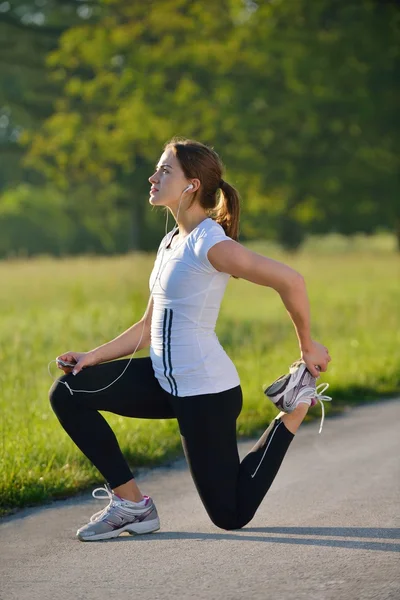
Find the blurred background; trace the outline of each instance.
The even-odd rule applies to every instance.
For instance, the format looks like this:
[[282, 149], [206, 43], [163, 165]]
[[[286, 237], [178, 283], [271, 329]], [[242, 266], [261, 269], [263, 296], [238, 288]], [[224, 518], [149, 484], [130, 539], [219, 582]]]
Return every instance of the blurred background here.
[[384, 233], [385, 245], [400, 248], [399, 147], [399, 70], [400, 8], [396, 1], [279, 0], [0, 0], [0, 258], [44, 254], [59, 256], [88, 253], [110, 254], [157, 248], [165, 221], [148, 203], [149, 177], [166, 141], [175, 134], [195, 138], [216, 148], [226, 165], [226, 179], [238, 188], [242, 198], [241, 240], [269, 239], [287, 250], [297, 250], [313, 236], [332, 234], [340, 247], [348, 235]]
[[[165, 225], [164, 214], [149, 205], [149, 179], [168, 139], [176, 135], [194, 138], [214, 147], [226, 165], [225, 179], [237, 187], [242, 197], [241, 241], [247, 246], [289, 264], [305, 276], [310, 299], [313, 337], [328, 346], [333, 360], [325, 377], [334, 401], [325, 408], [332, 414], [362, 402], [400, 395], [400, 342], [399, 55], [400, 8], [398, 2], [379, 0], [0, 0], [0, 364], [0, 514], [16, 508], [71, 494], [93, 483], [102, 483], [101, 475], [63, 432], [48, 402], [48, 362], [67, 350], [86, 351], [112, 339], [142, 317], [148, 300], [148, 278]], [[276, 379], [300, 354], [293, 328], [278, 294], [243, 280], [230, 281], [216, 329], [219, 339], [239, 370], [245, 401], [238, 423], [238, 435], [258, 435], [277, 413], [262, 392], [262, 385]], [[128, 419], [106, 412], [124, 453], [134, 468], [158, 464], [180, 453], [180, 437], [175, 421]], [[319, 406], [307, 416], [311, 419], [320, 417]], [[53, 363], [52, 378], [60, 375]]]

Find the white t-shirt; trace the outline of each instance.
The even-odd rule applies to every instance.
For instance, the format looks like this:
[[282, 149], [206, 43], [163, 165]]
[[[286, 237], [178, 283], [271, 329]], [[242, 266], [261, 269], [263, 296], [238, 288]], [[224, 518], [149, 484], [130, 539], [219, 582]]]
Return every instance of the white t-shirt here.
[[231, 239], [225, 233], [222, 227], [211, 218], [206, 218], [175, 246], [177, 240], [173, 239], [172, 248], [166, 248], [171, 238], [171, 231], [161, 242], [150, 278], [150, 289], [153, 295], [154, 303], [151, 326], [151, 337], [150, 354], [154, 372], [162, 388], [173, 395], [182, 397], [221, 392], [239, 385], [240, 381], [236, 368], [222, 347], [215, 333], [215, 327], [221, 303], [230, 275], [216, 270], [209, 261], [207, 255], [209, 249], [218, 242]]

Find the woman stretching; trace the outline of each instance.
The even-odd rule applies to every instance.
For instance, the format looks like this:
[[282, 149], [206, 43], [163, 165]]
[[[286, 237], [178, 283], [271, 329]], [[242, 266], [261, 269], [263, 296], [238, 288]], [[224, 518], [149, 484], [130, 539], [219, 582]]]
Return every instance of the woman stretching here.
[[[141, 320], [113, 340], [88, 352], [67, 352], [57, 357], [58, 365], [65, 373], [52, 387], [50, 393], [51, 405], [62, 426], [74, 442], [106, 479], [105, 487], [95, 489], [108, 493], [109, 505], [92, 516], [89, 523], [77, 530], [77, 537], [84, 542], [117, 537], [123, 531], [138, 535], [155, 531], [161, 527], [156, 508], [151, 498], [142, 494], [122, 453], [114, 433], [99, 411], [107, 411], [127, 417], [154, 419], [177, 418], [185, 455], [195, 484], [209, 517], [216, 526], [228, 530], [242, 528], [251, 520], [272, 483], [293, 438], [308, 410], [319, 399], [328, 399], [317, 392], [316, 383], [320, 371], [326, 371], [330, 358], [327, 348], [312, 339], [310, 329], [309, 303], [302, 275], [285, 265], [250, 251], [237, 242], [239, 222], [239, 198], [235, 189], [222, 179], [222, 163], [215, 151], [206, 145], [190, 140], [173, 139], [166, 146], [154, 173], [151, 177], [150, 203], [155, 206], [165, 206], [173, 215], [178, 225], [162, 239], [150, 278], [150, 302]], [[242, 409], [242, 392], [236, 368], [218, 341], [215, 328], [221, 301], [230, 276], [273, 288], [278, 292], [293, 322], [299, 343], [301, 358], [292, 365], [290, 373], [281, 377], [264, 392], [282, 411], [243, 460], [239, 459], [236, 436], [236, 421]], [[146, 347], [150, 347], [150, 357], [116, 360]], [[66, 368], [65, 361], [75, 366]]]

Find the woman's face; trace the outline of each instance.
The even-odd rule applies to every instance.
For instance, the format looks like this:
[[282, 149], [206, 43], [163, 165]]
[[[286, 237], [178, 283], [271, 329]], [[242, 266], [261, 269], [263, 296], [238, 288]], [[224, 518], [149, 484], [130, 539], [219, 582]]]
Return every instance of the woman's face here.
[[185, 176], [178, 160], [171, 149], [167, 149], [162, 155], [156, 167], [156, 172], [148, 179], [152, 186], [150, 192], [149, 202], [153, 205], [160, 206], [175, 207], [179, 202], [183, 191], [191, 182]]

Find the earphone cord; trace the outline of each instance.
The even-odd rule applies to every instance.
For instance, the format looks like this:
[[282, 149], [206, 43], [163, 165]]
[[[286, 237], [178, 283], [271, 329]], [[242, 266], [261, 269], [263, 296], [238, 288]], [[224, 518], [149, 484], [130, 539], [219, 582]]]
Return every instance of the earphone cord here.
[[[150, 292], [149, 300], [146, 308], [141, 335], [139, 341], [128, 362], [121, 374], [113, 381], [105, 387], [95, 390], [82, 390], [72, 389], [69, 384], [65, 381], [58, 380], [60, 383], [65, 385], [72, 396], [74, 392], [85, 393], [97, 393], [106, 390], [123, 376], [132, 360], [142, 340], [145, 327], [148, 315], [148, 311], [150, 304], [153, 290], [159, 276], [161, 267], [163, 266], [163, 258], [165, 250], [178, 227], [178, 220], [183, 194], [186, 190], [184, 190], [181, 195], [176, 218], [176, 222], [171, 232], [170, 238], [166, 240], [162, 250], [162, 254], [160, 260], [160, 264]], [[167, 208], [167, 213], [165, 229], [165, 236], [167, 236], [169, 210]], [[50, 369], [50, 365], [57, 360], [52, 360], [48, 365], [48, 371], [51, 378], [55, 381]]]

